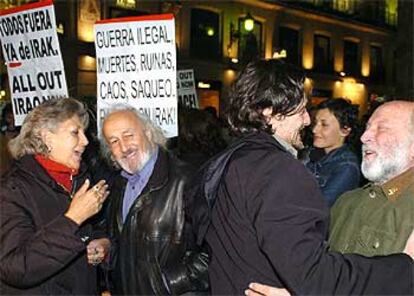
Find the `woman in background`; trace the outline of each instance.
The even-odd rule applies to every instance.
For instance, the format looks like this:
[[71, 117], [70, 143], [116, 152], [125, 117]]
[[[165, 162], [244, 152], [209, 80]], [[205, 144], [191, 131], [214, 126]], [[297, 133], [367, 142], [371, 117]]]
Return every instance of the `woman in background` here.
[[359, 159], [353, 151], [350, 143], [356, 130], [358, 118], [358, 107], [353, 105], [348, 101], [339, 97], [338, 99], [328, 99], [317, 106], [312, 130], [313, 134], [313, 146], [324, 150], [325, 154], [320, 160], [306, 162], [307, 167], [316, 178], [323, 194], [330, 207], [332, 206], [338, 197], [343, 193], [358, 187], [360, 180], [360, 166]]
[[83, 104], [74, 99], [60, 99], [47, 101], [30, 112], [25, 119], [19, 135], [9, 142], [10, 151], [15, 161], [12, 167], [2, 179], [0, 198], [1, 217], [0, 222], [0, 268], [1, 294], [20, 294], [24, 295], [43, 294], [53, 295], [60, 294], [83, 295], [97, 294], [95, 265], [102, 261], [109, 247], [109, 240], [98, 235], [87, 220], [99, 211], [108, 194], [107, 186], [103, 180], [90, 188], [90, 183], [81, 165], [82, 154], [88, 142], [84, 132], [88, 124], [88, 115]]

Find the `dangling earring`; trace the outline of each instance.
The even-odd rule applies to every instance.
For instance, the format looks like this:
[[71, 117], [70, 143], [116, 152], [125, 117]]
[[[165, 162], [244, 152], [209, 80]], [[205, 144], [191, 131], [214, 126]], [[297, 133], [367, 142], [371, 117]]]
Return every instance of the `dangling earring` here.
[[52, 150], [53, 149], [49, 146], [47, 146], [47, 154], [50, 154]]

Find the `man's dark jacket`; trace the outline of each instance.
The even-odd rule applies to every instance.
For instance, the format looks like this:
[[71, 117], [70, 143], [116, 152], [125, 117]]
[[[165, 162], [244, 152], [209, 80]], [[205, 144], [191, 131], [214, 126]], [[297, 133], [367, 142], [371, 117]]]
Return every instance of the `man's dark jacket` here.
[[[18, 294], [25, 295], [58, 295], [62, 294], [71, 295], [94, 295], [98, 294], [96, 282], [96, 268], [87, 263], [86, 248], [86, 241], [93, 238], [96, 234], [88, 220], [79, 227], [75, 222], [64, 216], [71, 202], [69, 194], [58, 185], [30, 154], [13, 163], [13, 168], [1, 180], [0, 207], [0, 295]], [[73, 193], [83, 184], [86, 175], [82, 173], [73, 181]]]
[[271, 136], [262, 132], [251, 134], [205, 165], [203, 172], [198, 175], [193, 190], [188, 196], [189, 211], [199, 244], [205, 239], [211, 250], [209, 272], [211, 291], [213, 295], [241, 295], [252, 281], [286, 288], [295, 294], [331, 295], [338, 294], [413, 295], [413, 262], [409, 256], [402, 254], [380, 257], [368, 258], [357, 255], [345, 255], [328, 251], [327, 239], [329, 224], [329, 211], [314, 179], [304, 166], [290, 154]]
[[194, 244], [191, 238], [192, 233], [185, 222], [185, 214], [183, 194], [184, 188], [192, 174], [192, 170], [185, 164], [174, 158], [164, 150], [160, 148], [153, 172], [146, 186], [131, 207], [124, 223], [122, 223], [122, 203], [127, 180], [120, 176], [116, 178], [111, 190], [109, 210], [109, 232], [115, 243], [111, 257], [113, 269], [111, 273], [115, 294], [142, 295], [165, 295], [170, 293], [179, 294], [190, 291], [204, 290], [208, 289], [208, 280], [207, 269], [208, 261], [207, 254], [193, 249]]

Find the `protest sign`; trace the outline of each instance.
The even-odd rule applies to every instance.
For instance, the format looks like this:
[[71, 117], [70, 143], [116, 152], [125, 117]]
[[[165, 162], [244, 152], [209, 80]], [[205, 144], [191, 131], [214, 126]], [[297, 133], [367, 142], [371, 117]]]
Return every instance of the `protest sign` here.
[[167, 137], [173, 137], [178, 135], [177, 108], [175, 25], [173, 14], [165, 14], [102, 20], [95, 25], [95, 43], [97, 62], [97, 115], [98, 131], [100, 131], [102, 119], [107, 109], [112, 105], [123, 103], [129, 104], [145, 114], [162, 129]]
[[46, 100], [54, 98], [67, 97], [67, 88], [64, 68], [57, 35], [54, 8], [51, 0], [48, 0], [29, 4], [6, 10], [0, 11], [0, 37], [3, 54], [7, 67], [10, 85], [11, 96], [16, 125], [21, 125], [26, 115], [35, 107]]
[[178, 104], [182, 107], [187, 108], [192, 108], [199, 109], [196, 90], [195, 88], [194, 73], [192, 69], [188, 69], [186, 70], [178, 70], [177, 81]]

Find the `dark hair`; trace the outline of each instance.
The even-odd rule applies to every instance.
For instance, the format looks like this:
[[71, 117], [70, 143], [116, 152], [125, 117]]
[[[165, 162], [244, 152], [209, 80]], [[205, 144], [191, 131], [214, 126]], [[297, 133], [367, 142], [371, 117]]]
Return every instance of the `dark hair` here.
[[223, 137], [219, 120], [212, 114], [205, 110], [194, 109], [190, 109], [182, 112], [179, 117], [180, 129], [179, 140], [179, 154], [182, 154], [194, 152], [200, 152], [209, 157], [219, 152], [225, 148], [227, 144]]
[[249, 63], [241, 72], [234, 83], [229, 98], [230, 103], [227, 113], [227, 119], [234, 133], [243, 133], [262, 130], [268, 133], [272, 133], [271, 129], [262, 113], [263, 110], [270, 107], [273, 108], [272, 114], [277, 115], [286, 116], [294, 114], [305, 100], [304, 82], [305, 78], [304, 71], [296, 66], [286, 63], [280, 60], [272, 59], [268, 60], [257, 60]]
[[211, 106], [208, 106], [203, 109], [203, 110], [208, 113], [215, 117], [218, 117], [217, 110], [215, 107]]
[[316, 110], [328, 109], [335, 117], [338, 121], [341, 128], [350, 128], [350, 134], [346, 138], [347, 143], [351, 142], [352, 143], [357, 140], [356, 138], [360, 132], [360, 126], [358, 120], [358, 105], [352, 104], [350, 100], [342, 98], [330, 98], [317, 105]]
[[[12, 133], [11, 137], [15, 137], [20, 131], [20, 127], [16, 126], [14, 123], [14, 118], [12, 104], [11, 102], [7, 102], [1, 112], [0, 131], [0, 133], [5, 134], [8, 132]], [[13, 122], [13, 123], [8, 122], [8, 115], [11, 115]]]
[[349, 128], [354, 129], [354, 128], [358, 121], [358, 105], [353, 105], [349, 100], [342, 98], [331, 98], [324, 101], [317, 106], [316, 110], [327, 109], [333, 114], [338, 121], [341, 128]]
[[7, 102], [3, 108], [1, 112], [1, 126], [5, 125], [7, 124], [6, 119], [7, 114], [9, 113], [13, 114], [13, 110], [11, 102]]

